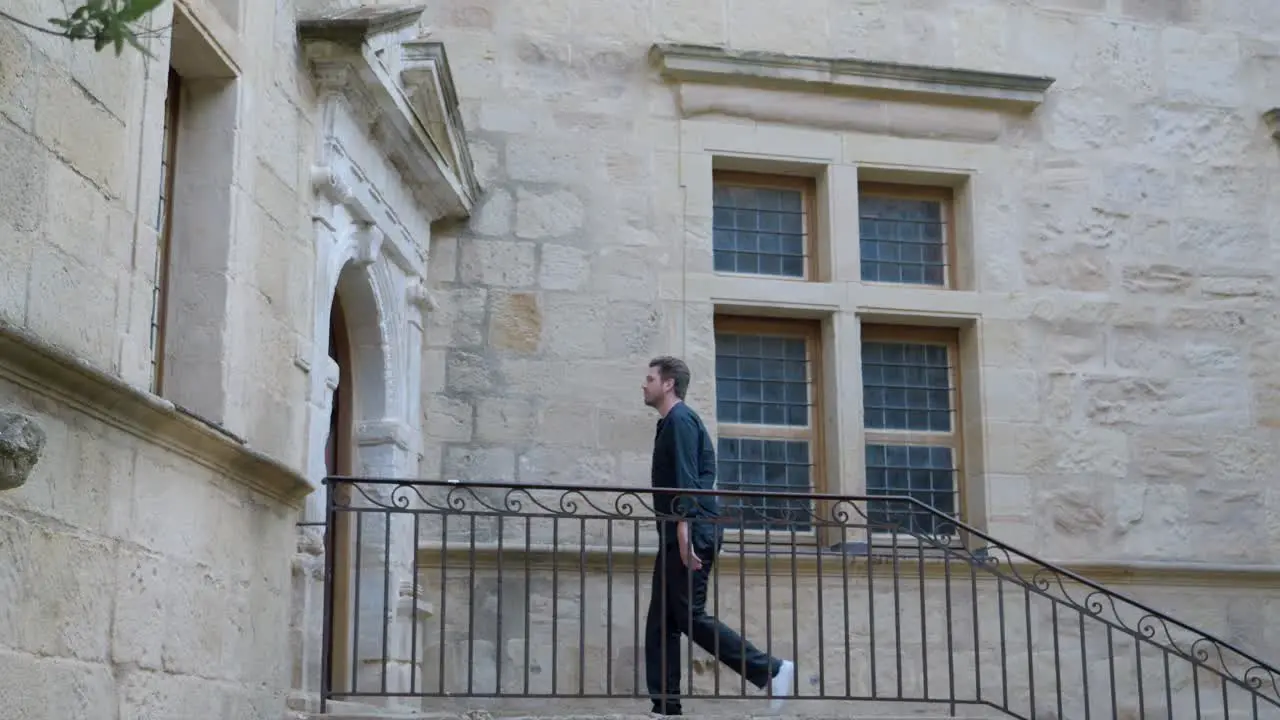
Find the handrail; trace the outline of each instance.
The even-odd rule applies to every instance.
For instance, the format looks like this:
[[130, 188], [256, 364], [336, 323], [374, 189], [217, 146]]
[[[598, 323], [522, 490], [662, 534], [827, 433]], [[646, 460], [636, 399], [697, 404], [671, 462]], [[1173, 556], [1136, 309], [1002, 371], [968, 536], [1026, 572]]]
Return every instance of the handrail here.
[[[1127, 595], [1105, 587], [1077, 573], [1006, 544], [991, 535], [912, 497], [896, 495], [848, 495], [711, 489], [694, 491], [634, 486], [613, 487], [582, 484], [406, 480], [356, 476], [336, 476], [324, 480], [329, 487], [353, 486], [370, 508], [409, 512], [421, 507], [433, 514], [527, 515], [528, 503], [541, 512], [538, 517], [565, 517], [631, 521], [652, 519], [637, 510], [654, 511], [645, 497], [670, 496], [674, 499], [708, 497], [790, 503], [793, 510], [798, 504], [826, 506], [823, 511], [808, 510], [810, 518], [820, 523], [848, 526], [855, 517], [864, 520], [857, 527], [892, 534], [894, 550], [904, 549], [898, 542], [898, 535], [908, 536], [930, 548], [1081, 614], [1115, 628], [1223, 678], [1223, 705], [1226, 701], [1226, 681], [1250, 692], [1258, 700], [1280, 707], [1280, 669], [1227, 641], [1167, 615]], [[909, 518], [928, 517], [931, 525], [949, 532], [928, 532], [916, 523], [872, 520], [865, 507], [872, 504], [893, 505]], [[980, 698], [980, 702], [1022, 718], [1008, 706], [1007, 689], [1004, 705]], [[534, 494], [559, 493], [559, 503], [542, 503]], [[603, 507], [593, 497], [603, 494], [616, 496], [609, 507]], [[349, 501], [339, 501], [336, 510], [363, 511]], [[446, 491], [443, 501], [427, 498], [426, 490]], [[1127, 623], [1121, 613], [1122, 608], [1139, 617]], [[493, 491], [506, 491], [501, 500], [485, 497]], [[1030, 574], [1019, 570], [1019, 565], [1037, 568]], [[1181, 632], [1195, 637], [1179, 640], [1173, 637]], [[1081, 589], [1068, 591], [1067, 584], [1079, 585]], [[582, 515], [588, 507], [599, 515]], [[1030, 635], [1030, 602], [1028, 598], [1028, 631]], [[471, 502], [478, 503], [479, 510], [470, 510]], [[1142, 673], [1139, 650], [1138, 673]]]

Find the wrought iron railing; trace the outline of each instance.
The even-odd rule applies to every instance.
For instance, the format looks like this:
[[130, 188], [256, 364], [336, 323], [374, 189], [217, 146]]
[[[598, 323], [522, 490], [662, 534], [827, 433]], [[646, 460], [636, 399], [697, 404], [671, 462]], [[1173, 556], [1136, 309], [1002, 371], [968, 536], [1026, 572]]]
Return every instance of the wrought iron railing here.
[[[956, 713], [958, 707], [1018, 718], [1280, 718], [1280, 671], [1238, 647], [1080, 576], [1010, 547], [911, 498], [795, 495], [710, 491], [725, 511], [712, 523], [724, 542], [711, 568], [705, 611], [741, 633], [767, 655], [795, 661], [794, 699], [848, 711], [851, 700]], [[720, 665], [711, 658], [723, 648], [717, 635], [706, 652], [682, 635], [678, 676], [664, 672], [673, 657], [659, 652], [656, 691], [646, 679], [645, 625], [654, 578], [687, 577], [656, 574], [658, 525], [677, 521], [653, 516], [653, 489], [332, 478], [328, 482], [322, 698], [438, 709], [444, 698], [466, 698], [518, 704], [541, 698], [562, 701], [674, 700], [672, 680], [677, 677], [686, 709], [709, 700], [760, 700], [773, 691], [748, 684], [749, 668]], [[673, 642], [668, 621], [684, 627], [692, 620], [661, 611], [660, 643]], [[695, 534], [708, 537], [706, 521], [699, 520]], [[673, 597], [665, 585], [656, 602]]]

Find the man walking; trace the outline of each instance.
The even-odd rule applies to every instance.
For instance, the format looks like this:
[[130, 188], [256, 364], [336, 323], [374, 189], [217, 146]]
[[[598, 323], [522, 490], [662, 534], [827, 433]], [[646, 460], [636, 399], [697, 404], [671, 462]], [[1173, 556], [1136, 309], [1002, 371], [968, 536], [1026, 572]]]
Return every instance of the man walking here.
[[[768, 656], [705, 611], [708, 578], [723, 538], [722, 528], [713, 520], [719, 515], [717, 498], [695, 494], [654, 493], [654, 508], [658, 518], [660, 542], [652, 580], [652, 590], [645, 631], [646, 681], [655, 714], [667, 716], [681, 715], [680, 691], [681, 671], [681, 633], [686, 634], [698, 645], [760, 689], [769, 685], [775, 710], [794, 692], [795, 664]], [[698, 414], [683, 402], [690, 379], [689, 367], [678, 358], [664, 356], [651, 360], [643, 387], [645, 403], [660, 413], [653, 451], [651, 476], [653, 487], [695, 491], [714, 489], [716, 469], [715, 453], [710, 436]]]

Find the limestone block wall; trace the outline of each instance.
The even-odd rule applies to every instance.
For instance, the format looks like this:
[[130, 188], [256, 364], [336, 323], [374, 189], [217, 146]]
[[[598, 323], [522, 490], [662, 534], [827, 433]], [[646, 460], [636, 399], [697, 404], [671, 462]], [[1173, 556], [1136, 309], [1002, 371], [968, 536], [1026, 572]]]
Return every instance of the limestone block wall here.
[[[0, 690], [6, 717], [23, 720], [135, 717], [274, 718], [283, 713], [290, 661], [286, 635], [294, 511], [290, 504], [256, 491], [221, 458], [195, 450], [203, 443], [219, 443], [176, 416], [167, 418], [170, 427], [148, 435], [128, 418], [163, 417], [163, 412], [130, 414], [124, 403], [108, 411], [52, 393], [0, 362], [0, 406], [28, 415], [48, 433], [45, 453], [25, 486], [0, 494]], [[289, 476], [286, 470], [245, 458], [241, 470], [256, 465], [260, 479]]]
[[[175, 21], [186, 42], [171, 55], [184, 74], [184, 101], [189, 108], [178, 165], [203, 171], [178, 182], [179, 232], [186, 244], [174, 261], [187, 267], [173, 295], [181, 317], [171, 323], [167, 397], [289, 463], [301, 465], [305, 432], [305, 376], [294, 364], [300, 339], [310, 338], [311, 275], [295, 270], [311, 266], [309, 160], [312, 150], [310, 86], [293, 77], [296, 45], [293, 3], [265, 4], [233, 0], [181, 2], [184, 15]], [[2, 22], [0, 26], [0, 157], [5, 171], [0, 198], [0, 320], [25, 329], [137, 387], [150, 389], [153, 375], [150, 339], [160, 216], [161, 168], [170, 37], [151, 40], [152, 61], [135, 52], [94, 52], [90, 43], [73, 43]], [[5, 9], [36, 24], [63, 11], [60, 3], [24, 0]], [[157, 28], [175, 24], [174, 3], [167, 2], [151, 17]]]
[[[129, 50], [120, 55], [0, 23], [0, 409], [30, 415], [49, 434], [44, 455], [25, 487], [0, 494], [0, 714], [17, 719], [149, 717], [280, 718], [295, 661], [288, 640], [291, 567], [300, 498], [309, 489], [298, 473], [306, 453], [306, 377], [295, 364], [302, 339], [310, 340], [313, 251], [310, 217], [310, 85], [297, 77], [293, 4], [195, 0], [164, 3], [152, 18], [156, 27], [175, 26], [181, 44], [166, 35], [149, 43], [154, 60]], [[180, 133], [179, 165], [191, 169], [176, 186], [181, 275], [173, 296], [180, 316], [171, 323], [170, 377], [161, 400], [147, 394], [153, 379], [151, 346], [167, 80], [170, 58], [184, 75], [183, 103], [190, 109]], [[62, 3], [20, 0], [3, 10], [35, 24], [64, 12]]]
[[[981, 317], [976, 349], [981, 390], [971, 404], [984, 435], [970, 482], [983, 485], [976, 512], [1001, 539], [1054, 558], [1274, 563], [1277, 499], [1269, 480], [1277, 458], [1274, 295], [1277, 146], [1261, 116], [1277, 86], [1280, 9], [1266, 0], [1229, 3], [1049, 2], [796, 2], [782, 6], [750, 0], [499, 3], [476, 1], [430, 7], [432, 30], [448, 44], [487, 200], [468, 224], [434, 238], [432, 271], [441, 306], [430, 322], [423, 368], [427, 441], [423, 477], [643, 485], [654, 419], [637, 390], [647, 358], [666, 351], [687, 356], [695, 372], [691, 401], [711, 421], [713, 286], [705, 179], [715, 146], [780, 162], [804, 160], [843, 173], [868, 162], [910, 161], [922, 166], [979, 168], [971, 179], [974, 281], [962, 304]], [[689, 119], [647, 58], [654, 42], [677, 42], [783, 53], [920, 63], [1054, 77], [1043, 103], [1026, 116], [917, 114], [878, 133], [808, 125], [783, 96], [763, 110], [770, 118], [724, 117], [726, 103]], [[862, 487], [857, 427], [829, 440], [852, 454], [833, 483], [852, 492]], [[865, 308], [879, 302], [855, 278], [831, 292]], [[852, 373], [859, 358], [841, 349], [827, 375]], [[832, 396], [856, 418], [860, 399], [842, 389]], [[807, 297], [776, 287], [771, 297], [802, 305]], [[940, 297], [937, 312], [956, 310]]]

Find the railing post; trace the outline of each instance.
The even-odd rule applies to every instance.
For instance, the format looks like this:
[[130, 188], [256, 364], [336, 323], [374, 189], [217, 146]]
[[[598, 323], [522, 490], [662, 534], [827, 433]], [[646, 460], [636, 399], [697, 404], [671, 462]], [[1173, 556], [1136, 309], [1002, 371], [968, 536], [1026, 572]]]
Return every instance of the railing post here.
[[334, 502], [335, 492], [331, 478], [324, 481], [326, 488], [326, 502], [324, 532], [324, 576], [321, 673], [320, 686], [320, 713], [327, 712], [327, 704], [332, 691], [332, 665], [334, 596], [335, 554], [335, 542], [334, 535], [337, 524], [336, 519], [337, 513]]

